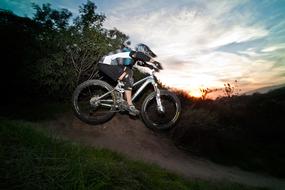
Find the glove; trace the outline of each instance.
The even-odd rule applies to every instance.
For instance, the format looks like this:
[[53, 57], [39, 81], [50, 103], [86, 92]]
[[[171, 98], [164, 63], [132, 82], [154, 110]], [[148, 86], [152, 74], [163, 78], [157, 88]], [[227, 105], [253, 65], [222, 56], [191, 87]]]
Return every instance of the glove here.
[[158, 61], [154, 61], [153, 63], [159, 70], [163, 70], [163, 68], [161, 64], [162, 63], [156, 62]]
[[145, 64], [144, 66], [149, 68], [152, 69], [153, 69], [157, 72], [161, 71], [156, 67], [152, 65], [148, 64]]
[[152, 68], [157, 72], [158, 72], [160, 71], [161, 70], [155, 67]]

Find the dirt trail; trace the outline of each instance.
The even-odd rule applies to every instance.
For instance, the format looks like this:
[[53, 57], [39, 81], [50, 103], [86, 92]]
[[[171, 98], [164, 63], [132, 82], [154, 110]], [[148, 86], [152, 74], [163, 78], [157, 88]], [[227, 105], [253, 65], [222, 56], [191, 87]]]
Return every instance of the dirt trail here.
[[285, 190], [285, 179], [279, 179], [264, 175], [247, 172], [233, 167], [228, 167], [216, 164], [210, 161], [191, 156], [178, 149], [171, 141], [162, 135], [154, 132], [145, 127], [143, 123], [138, 119], [132, 119], [127, 115], [122, 115], [118, 114], [110, 121], [104, 124], [97, 126], [88, 125], [80, 121], [70, 114], [71, 115], [66, 115], [48, 123], [47, 125], [50, 129], [61, 137], [73, 140], [78, 142], [96, 147], [111, 149], [111, 150], [125, 154], [132, 159], [146, 161], [144, 162], [154, 163], [162, 167], [181, 175], [192, 178], [220, 181], [229, 181], [252, 186], [263, 187], [279, 190]]

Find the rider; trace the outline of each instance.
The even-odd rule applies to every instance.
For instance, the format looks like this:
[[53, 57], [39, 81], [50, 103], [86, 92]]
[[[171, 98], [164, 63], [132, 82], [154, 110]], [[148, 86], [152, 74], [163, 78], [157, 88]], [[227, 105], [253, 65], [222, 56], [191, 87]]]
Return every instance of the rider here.
[[125, 97], [127, 101], [129, 114], [134, 115], [138, 115], [140, 111], [136, 109], [132, 102], [132, 89], [134, 80], [133, 79], [133, 73], [132, 68], [134, 64], [138, 61], [140, 61], [141, 66], [146, 66], [145, 62], [153, 63], [157, 70], [162, 68], [161, 64], [153, 59], [157, 56], [150, 50], [150, 48], [146, 45], [141, 43], [136, 45], [135, 50], [133, 50], [129, 47], [130, 45], [130, 41], [128, 41], [123, 44], [121, 49], [114, 51], [116, 52], [111, 52], [100, 60], [98, 66], [99, 70], [106, 74], [108, 76], [115, 81], [120, 80], [124, 85], [123, 87], [125, 91]]

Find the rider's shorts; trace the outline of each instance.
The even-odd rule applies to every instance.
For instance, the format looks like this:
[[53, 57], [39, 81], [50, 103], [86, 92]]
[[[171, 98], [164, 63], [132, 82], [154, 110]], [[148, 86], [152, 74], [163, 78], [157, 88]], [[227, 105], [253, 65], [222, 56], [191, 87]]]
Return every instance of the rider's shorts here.
[[125, 70], [125, 66], [121, 65], [111, 65], [99, 63], [98, 65], [98, 69], [108, 76], [109, 77], [115, 81], [117, 81], [119, 77], [123, 74]]
[[132, 90], [133, 85], [134, 81], [133, 76], [133, 71], [131, 69], [127, 68], [126, 71], [127, 74], [126, 74], [122, 80], [123, 84], [124, 84], [123, 88], [126, 90]]
[[98, 69], [101, 71], [113, 80], [116, 81], [117, 81], [120, 76], [125, 72], [127, 73], [123, 79], [122, 80], [123, 84], [124, 82], [124, 87], [122, 87], [126, 90], [131, 90], [133, 85], [133, 73], [131, 69], [123, 65], [111, 65], [100, 63], [98, 63]]

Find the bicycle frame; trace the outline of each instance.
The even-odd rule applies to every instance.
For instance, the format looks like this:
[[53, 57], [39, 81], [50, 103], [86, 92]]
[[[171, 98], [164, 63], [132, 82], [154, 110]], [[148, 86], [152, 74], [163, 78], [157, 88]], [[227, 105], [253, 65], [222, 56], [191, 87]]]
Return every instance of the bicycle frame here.
[[132, 97], [133, 102], [141, 93], [149, 84], [152, 84], [154, 88], [155, 93], [156, 92], [159, 91], [158, 86], [157, 88], [157, 83], [156, 83], [153, 75], [149, 75], [151, 76], [148, 76], [136, 82], [135, 82], [133, 86], [135, 87], [141, 85], [139, 84], [143, 83], [140, 87]]
[[156, 94], [156, 99], [158, 107], [158, 110], [163, 113], [165, 111], [163, 106], [161, 102], [160, 95], [160, 91], [157, 85], [156, 79], [154, 75], [154, 71], [153, 69], [151, 75], [138, 81], [133, 85], [134, 87], [142, 83], [143, 83], [139, 89], [136, 92], [133, 96], [132, 98], [133, 102], [145, 88], [148, 84], [152, 84], [155, 92]]
[[[160, 95], [160, 91], [157, 85], [156, 79], [154, 75], [154, 72], [156, 71], [153, 70], [150, 76], [148, 76], [134, 83], [134, 87], [138, 86], [141, 84], [142, 84], [132, 97], [132, 101], [134, 101], [142, 92], [147, 86], [147, 85], [152, 84], [155, 92], [156, 94], [156, 99], [159, 111], [164, 112], [164, 109], [161, 102]], [[104, 94], [97, 98], [95, 99], [99, 100], [104, 97], [111, 93], [115, 90], [117, 90], [121, 93], [125, 92], [123, 91], [122, 90], [120, 86], [119, 88], [119, 83], [114, 89]], [[101, 105], [106, 106], [111, 106], [111, 105], [103, 103], [101, 103]], [[110, 102], [110, 100], [102, 100], [105, 102]], [[92, 97], [91, 100], [89, 101], [92, 101]]]

